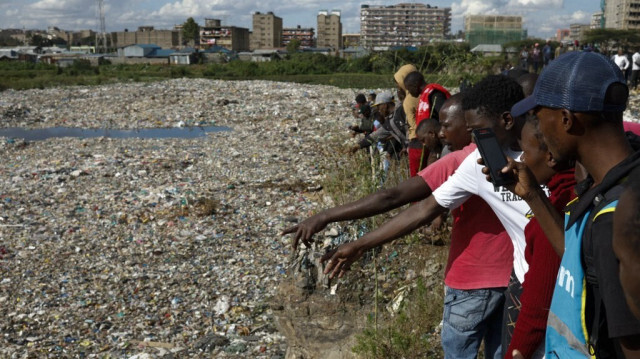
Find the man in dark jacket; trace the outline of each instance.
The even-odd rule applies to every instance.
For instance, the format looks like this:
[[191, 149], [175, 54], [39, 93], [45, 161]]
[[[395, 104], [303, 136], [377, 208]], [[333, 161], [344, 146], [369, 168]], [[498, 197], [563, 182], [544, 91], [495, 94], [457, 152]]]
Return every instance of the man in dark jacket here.
[[628, 97], [628, 90], [624, 76], [616, 64], [605, 56], [591, 52], [572, 52], [564, 55], [552, 62], [538, 79], [533, 95], [513, 106], [512, 113], [516, 117], [532, 110], [539, 119], [539, 127], [555, 160], [563, 164], [581, 163], [588, 173], [587, 182], [576, 187], [578, 199], [570, 205], [564, 221], [553, 209], [546, 196], [525, 166], [512, 160], [502, 172], [512, 172], [519, 182], [510, 188], [529, 204], [555, 250], [563, 256], [550, 311], [546, 337], [546, 357], [572, 358], [595, 355], [599, 358], [626, 358], [640, 356], [640, 322], [631, 313], [622, 289], [618, 272], [618, 261], [612, 248], [613, 216], [625, 179], [632, 170], [640, 166], [640, 152], [636, 152], [624, 132], [622, 119]]

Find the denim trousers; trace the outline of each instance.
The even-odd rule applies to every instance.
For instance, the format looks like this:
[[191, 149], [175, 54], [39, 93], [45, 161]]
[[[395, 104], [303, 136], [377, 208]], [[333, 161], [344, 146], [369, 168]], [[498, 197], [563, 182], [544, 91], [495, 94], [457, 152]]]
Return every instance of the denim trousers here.
[[497, 288], [466, 290], [455, 289], [445, 286], [445, 293], [442, 334], [441, 333], [442, 344], [446, 359], [473, 359], [477, 357], [481, 342], [485, 340], [485, 358], [503, 358], [501, 345], [502, 323], [505, 288]]

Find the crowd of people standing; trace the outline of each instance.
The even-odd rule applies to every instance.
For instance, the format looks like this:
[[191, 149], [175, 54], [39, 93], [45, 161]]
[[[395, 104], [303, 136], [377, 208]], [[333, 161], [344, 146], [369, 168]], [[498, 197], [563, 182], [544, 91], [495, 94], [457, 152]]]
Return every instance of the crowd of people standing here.
[[[410, 64], [401, 67], [394, 75], [399, 104], [388, 91], [378, 94], [373, 102], [359, 102], [355, 111], [362, 121], [350, 129], [365, 136], [353, 150], [372, 146], [393, 156], [409, 156], [409, 178], [392, 188], [384, 188], [358, 200], [321, 211], [283, 232], [293, 234], [293, 247], [313, 245], [314, 235], [333, 222], [365, 218], [407, 205], [406, 209], [376, 229], [323, 255], [326, 275], [343, 276], [366, 251], [395, 240], [449, 213], [452, 217], [451, 243], [444, 277], [445, 291], [441, 340], [446, 358], [476, 358], [483, 342], [486, 358], [640, 358], [640, 201], [640, 138], [629, 129], [637, 131], [638, 126], [622, 121], [630, 90], [622, 68], [615, 59], [590, 51], [561, 53], [547, 44], [523, 50], [521, 58], [531, 72], [521, 70], [490, 75], [464, 91], [453, 95], [441, 85], [426, 82], [422, 73]], [[507, 185], [496, 186], [470, 133], [482, 129], [491, 129], [508, 162], [500, 171], [511, 179]]]

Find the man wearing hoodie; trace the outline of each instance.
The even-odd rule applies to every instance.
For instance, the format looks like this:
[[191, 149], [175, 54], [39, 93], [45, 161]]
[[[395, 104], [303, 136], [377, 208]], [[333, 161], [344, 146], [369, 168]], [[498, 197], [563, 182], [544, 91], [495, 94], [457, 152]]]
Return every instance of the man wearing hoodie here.
[[[405, 114], [407, 126], [407, 138], [409, 143], [415, 142], [417, 137], [415, 132], [417, 127], [416, 120], [416, 114], [419, 103], [419, 98], [410, 94], [405, 87], [404, 82], [405, 77], [409, 74], [418, 70], [413, 64], [408, 64], [403, 66], [394, 74], [394, 78], [398, 91], [404, 93], [406, 97], [402, 104]], [[413, 176], [416, 174], [410, 174]]]

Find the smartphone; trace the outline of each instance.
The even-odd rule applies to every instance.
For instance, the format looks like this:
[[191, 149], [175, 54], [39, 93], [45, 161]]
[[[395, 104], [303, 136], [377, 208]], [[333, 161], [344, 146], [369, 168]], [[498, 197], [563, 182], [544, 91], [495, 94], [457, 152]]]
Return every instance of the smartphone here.
[[501, 171], [507, 164], [506, 157], [501, 148], [494, 133], [490, 128], [474, 129], [472, 135], [485, 164], [485, 166], [489, 168], [491, 180], [495, 187], [502, 186], [514, 183], [516, 181], [511, 174], [502, 173]]

